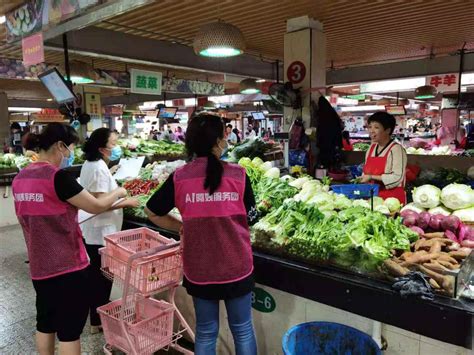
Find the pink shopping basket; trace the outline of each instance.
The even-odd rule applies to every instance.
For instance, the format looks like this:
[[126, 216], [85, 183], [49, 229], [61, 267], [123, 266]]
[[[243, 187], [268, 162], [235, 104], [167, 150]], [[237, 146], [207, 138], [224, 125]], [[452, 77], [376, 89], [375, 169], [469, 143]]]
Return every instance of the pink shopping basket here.
[[127, 353], [133, 349], [140, 354], [152, 354], [158, 350], [168, 346], [173, 341], [173, 325], [174, 307], [169, 303], [149, 298], [143, 298], [135, 296], [129, 296], [124, 315], [125, 330], [130, 337], [132, 344], [130, 346], [121, 324], [120, 314], [123, 302], [123, 298], [112, 302], [97, 309], [101, 319], [106, 343]]
[[[140, 258], [134, 261], [131, 265], [130, 276], [128, 284], [134, 288], [142, 295], [149, 295], [160, 290], [177, 285], [181, 282], [183, 274], [181, 252], [178, 246], [160, 253]], [[119, 284], [119, 287], [125, 281], [127, 266], [127, 262], [117, 257], [107, 248], [100, 249], [101, 259], [101, 267], [105, 276]]]
[[166, 245], [174, 242], [174, 241], [161, 235], [160, 233], [153, 231], [147, 228], [136, 228], [138, 229], [127, 230], [111, 234], [105, 237], [105, 245], [113, 256], [118, 259], [125, 261], [133, 254], [141, 251]]

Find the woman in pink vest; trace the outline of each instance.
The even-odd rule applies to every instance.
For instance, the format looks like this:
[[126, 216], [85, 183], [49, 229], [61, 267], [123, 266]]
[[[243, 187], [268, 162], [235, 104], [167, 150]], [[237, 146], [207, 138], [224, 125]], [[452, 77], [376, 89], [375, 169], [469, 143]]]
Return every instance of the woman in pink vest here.
[[[254, 286], [253, 273], [253, 260], [248, 223], [254, 222], [257, 216], [252, 188], [244, 169], [237, 165], [222, 162], [218, 159], [226, 148], [225, 125], [218, 116], [203, 114], [193, 118], [189, 125], [185, 141], [188, 154], [192, 161], [183, 167], [175, 171], [158, 191], [148, 201], [146, 211], [151, 221], [157, 225], [167, 229], [181, 232], [182, 238], [184, 273], [183, 285], [193, 298], [196, 316], [196, 335], [195, 354], [200, 355], [211, 355], [216, 353], [216, 342], [219, 330], [219, 300], [225, 300], [229, 323], [234, 339], [236, 355], [252, 355], [257, 353], [257, 349], [251, 314], [251, 292]], [[175, 206], [182, 215], [182, 221], [168, 214]]]
[[87, 270], [89, 263], [78, 222], [78, 208], [90, 213], [97, 214], [108, 210], [117, 199], [126, 196], [126, 190], [120, 188], [96, 198], [80, 186], [74, 176], [63, 168], [71, 165], [74, 158], [73, 149], [79, 138], [76, 132], [72, 127], [58, 123], [51, 123], [39, 135], [29, 134], [28, 145], [39, 149], [39, 160], [24, 169], [15, 177], [12, 187], [16, 213], [24, 234], [29, 259], [30, 273], [36, 293], [37, 323], [36, 339], [38, 352], [42, 355], [54, 354], [56, 334], [59, 341], [59, 354], [81, 354], [80, 337], [87, 318], [89, 308]]

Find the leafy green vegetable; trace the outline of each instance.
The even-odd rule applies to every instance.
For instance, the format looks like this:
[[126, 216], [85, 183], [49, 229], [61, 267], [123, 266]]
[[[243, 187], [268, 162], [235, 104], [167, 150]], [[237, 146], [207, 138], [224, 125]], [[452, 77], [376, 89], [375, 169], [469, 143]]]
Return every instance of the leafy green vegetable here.
[[365, 152], [366, 151], [370, 148], [370, 144], [366, 143], [358, 142], [360, 143], [354, 143], [353, 146], [354, 150], [357, 151], [361, 151]]

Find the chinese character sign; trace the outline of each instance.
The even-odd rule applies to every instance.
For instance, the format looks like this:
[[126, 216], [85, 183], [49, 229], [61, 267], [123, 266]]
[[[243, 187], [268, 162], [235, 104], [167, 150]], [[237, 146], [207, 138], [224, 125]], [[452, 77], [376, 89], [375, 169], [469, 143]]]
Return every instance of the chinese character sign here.
[[22, 39], [23, 63], [25, 67], [27, 67], [44, 62], [44, 57], [43, 36], [41, 32]]
[[100, 94], [94, 93], [85, 93], [85, 105], [86, 113], [92, 116], [101, 116], [102, 113], [101, 100]]
[[456, 92], [458, 88], [459, 74], [440, 74], [438, 75], [428, 76], [426, 79], [426, 84], [434, 87], [440, 92]]
[[162, 90], [162, 72], [157, 72], [147, 71], [135, 69], [131, 69], [130, 73], [131, 75], [131, 92], [141, 94], [160, 95]]

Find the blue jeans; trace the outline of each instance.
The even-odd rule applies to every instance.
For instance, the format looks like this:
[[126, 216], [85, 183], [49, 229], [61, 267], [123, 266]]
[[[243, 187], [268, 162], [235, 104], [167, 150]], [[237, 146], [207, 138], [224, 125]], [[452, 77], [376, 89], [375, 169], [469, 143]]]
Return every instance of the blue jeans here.
[[[252, 322], [251, 307], [251, 295], [250, 293], [241, 297], [230, 299], [225, 301], [229, 324], [234, 340], [236, 355], [257, 355], [257, 345]], [[216, 344], [219, 331], [219, 300], [207, 300], [193, 297], [196, 316], [196, 330], [195, 355], [212, 355], [216, 354]]]

